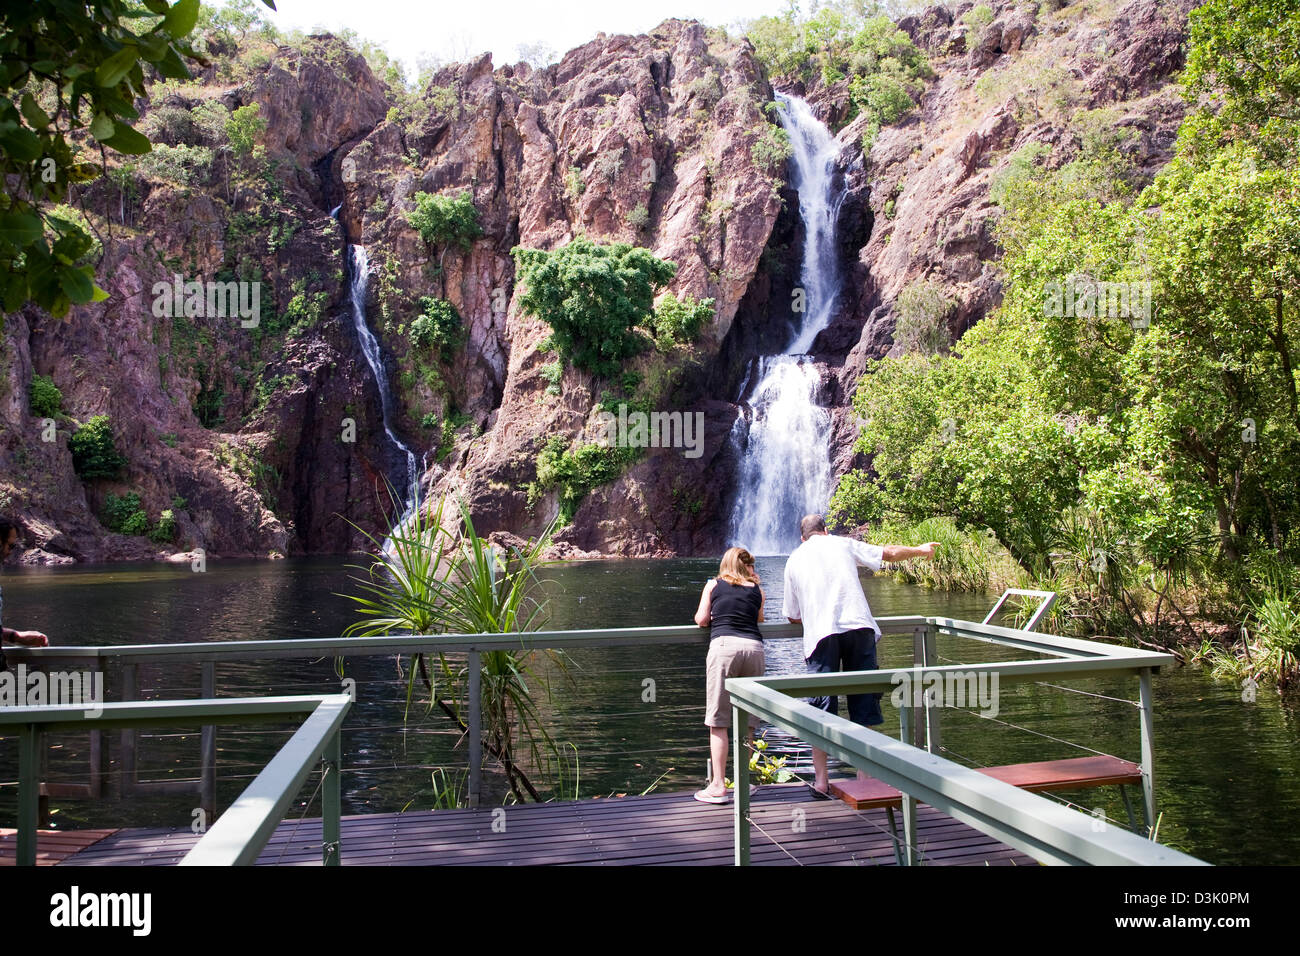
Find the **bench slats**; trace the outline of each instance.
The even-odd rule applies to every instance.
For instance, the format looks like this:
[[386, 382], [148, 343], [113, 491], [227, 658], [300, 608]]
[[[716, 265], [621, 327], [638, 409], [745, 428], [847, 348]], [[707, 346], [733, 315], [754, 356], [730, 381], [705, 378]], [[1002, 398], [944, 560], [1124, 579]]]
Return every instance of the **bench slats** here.
[[[1017, 764], [977, 769], [988, 776], [1032, 792], [1041, 792], [1113, 785], [1136, 784], [1142, 781], [1141, 768], [1136, 764], [1108, 754], [1087, 757]], [[852, 779], [831, 781], [831, 793], [856, 810], [901, 806], [903, 794], [895, 788], [873, 778], [862, 781]]]

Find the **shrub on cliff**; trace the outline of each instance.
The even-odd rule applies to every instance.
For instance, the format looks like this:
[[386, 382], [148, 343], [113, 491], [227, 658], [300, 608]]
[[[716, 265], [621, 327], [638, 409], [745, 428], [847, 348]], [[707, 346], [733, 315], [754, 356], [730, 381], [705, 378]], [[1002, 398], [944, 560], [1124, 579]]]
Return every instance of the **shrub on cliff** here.
[[407, 221], [416, 229], [428, 245], [455, 244], [467, 250], [474, 240], [483, 235], [471, 194], [467, 191], [453, 196], [437, 195], [419, 192], [414, 195], [415, 209], [406, 214]]
[[808, 84], [818, 78], [826, 85], [851, 77], [867, 75], [890, 67], [885, 61], [892, 60], [910, 74], [918, 76], [928, 72], [924, 55], [888, 17], [883, 15], [864, 16], [862, 5], [842, 1], [824, 4], [809, 17], [800, 19], [797, 7], [792, 6], [781, 15], [758, 18], [747, 25], [746, 35], [754, 45], [756, 55], [771, 78], [799, 79]]
[[121, 496], [110, 493], [106, 496], [101, 515], [101, 523], [111, 531], [129, 535], [143, 535], [149, 531], [147, 514], [142, 508], [139, 494], [134, 491]]
[[530, 504], [536, 501], [544, 491], [554, 489], [558, 491], [560, 524], [566, 525], [572, 520], [582, 500], [591, 489], [619, 478], [626, 465], [637, 458], [638, 449], [614, 447], [596, 443], [580, 444], [570, 450], [568, 439], [555, 434], [543, 447], [537, 459], [537, 481], [528, 488]]
[[226, 123], [225, 130], [231, 148], [237, 156], [246, 156], [252, 154], [266, 130], [268, 125], [267, 120], [260, 116], [260, 104], [255, 103], [234, 109]]
[[698, 301], [688, 294], [679, 300], [674, 294], [668, 293], [655, 309], [652, 322], [656, 345], [662, 351], [667, 351], [675, 344], [693, 341], [698, 335], [701, 329], [714, 316], [714, 299], [708, 298]]
[[148, 537], [152, 542], [160, 544], [167, 544], [174, 541], [177, 528], [174, 513], [171, 509], [164, 509], [160, 514], [158, 524], [148, 532]]
[[646, 249], [623, 244], [601, 245], [581, 236], [553, 252], [517, 247], [512, 251], [518, 270], [518, 279], [524, 291], [519, 300], [522, 311], [545, 321], [554, 330], [551, 338], [561, 358], [602, 377], [618, 373], [623, 361], [645, 349], [646, 339], [635, 331], [638, 324], [654, 328], [653, 296], [675, 275], [677, 265], [656, 258]]
[[422, 313], [412, 321], [409, 331], [410, 340], [416, 348], [435, 350], [443, 362], [450, 362], [456, 349], [464, 341], [465, 333], [461, 317], [453, 305], [445, 300], [426, 296], [419, 299]]
[[82, 479], [115, 478], [126, 463], [126, 459], [120, 454], [116, 446], [109, 417], [104, 414], [91, 418], [70, 437], [69, 446], [73, 459], [74, 470]]
[[50, 377], [34, 375], [29, 390], [29, 398], [31, 411], [39, 417], [53, 417], [59, 415], [61, 411], [62, 394]]

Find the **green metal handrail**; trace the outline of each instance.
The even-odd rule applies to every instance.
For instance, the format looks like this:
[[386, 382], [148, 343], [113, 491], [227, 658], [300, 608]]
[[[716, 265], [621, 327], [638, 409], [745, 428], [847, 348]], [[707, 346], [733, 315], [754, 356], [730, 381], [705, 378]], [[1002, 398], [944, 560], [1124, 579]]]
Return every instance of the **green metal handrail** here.
[[323, 783], [324, 864], [338, 865], [341, 798], [338, 769], [341, 749], [339, 730], [352, 701], [346, 694], [192, 700], [102, 703], [92, 715], [81, 705], [0, 707], [0, 727], [16, 726], [20, 734], [19, 802], [16, 860], [19, 865], [36, 864], [39, 755], [43, 735], [51, 732], [193, 724], [239, 724], [280, 720], [300, 713], [309, 715], [300, 728], [182, 862], [193, 864], [242, 864], [254, 862], [316, 761], [324, 754], [326, 777]]
[[[1112, 826], [1094, 833], [1095, 819], [1074, 810], [811, 706], [770, 687], [771, 678], [733, 678], [726, 682], [733, 704], [733, 727], [738, 739], [742, 739], [751, 713], [798, 736], [813, 745], [905, 793], [907, 800], [924, 802], [942, 812], [1034, 857], [1041, 862], [1080, 865], [1206, 865], [1201, 860]], [[749, 811], [748, 756], [737, 746], [735, 759], [734, 812], [735, 856], [737, 865], [749, 864]], [[819, 689], [822, 693], [867, 692], [891, 681], [894, 674], [932, 673], [934, 668], [892, 670], [868, 677], [863, 673], [829, 675]], [[916, 856], [914, 808], [905, 809], [909, 862]], [[903, 721], [905, 735], [909, 721]]]

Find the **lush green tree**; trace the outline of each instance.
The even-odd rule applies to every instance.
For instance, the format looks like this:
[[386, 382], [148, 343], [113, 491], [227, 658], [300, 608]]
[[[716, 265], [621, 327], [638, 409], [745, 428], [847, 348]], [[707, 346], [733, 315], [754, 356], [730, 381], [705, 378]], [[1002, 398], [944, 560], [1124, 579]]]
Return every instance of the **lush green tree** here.
[[482, 233], [472, 195], [467, 190], [451, 196], [418, 192], [414, 195], [415, 208], [406, 214], [407, 221], [418, 231], [425, 242], [430, 245], [453, 244], [467, 250]]
[[654, 296], [676, 273], [676, 265], [654, 257], [647, 249], [620, 243], [602, 246], [585, 237], [580, 237], [552, 252], [516, 247], [513, 251], [523, 292], [518, 300], [523, 311], [544, 320], [552, 329], [552, 340], [560, 355], [575, 366], [605, 377], [617, 373], [625, 360], [645, 349], [645, 337], [635, 332], [636, 326], [653, 324]]
[[104, 299], [107, 295], [95, 286], [92, 266], [82, 261], [94, 241], [82, 226], [47, 210], [65, 199], [70, 185], [96, 177], [97, 171], [80, 144], [86, 133], [100, 156], [105, 148], [126, 154], [148, 153], [151, 142], [131, 124], [139, 117], [135, 102], [146, 94], [146, 74], [168, 78], [189, 78], [185, 57], [197, 58], [187, 39], [199, 17], [200, 1], [132, 0], [43, 0], [37, 3], [9, 3], [0, 8], [0, 76], [5, 94], [0, 97], [0, 175], [9, 185], [0, 197], [0, 306], [12, 312], [30, 301], [58, 316], [66, 313], [72, 304]]
[[1189, 51], [1182, 81], [1186, 95], [1194, 102], [1207, 97], [1219, 108], [1214, 123], [1240, 137], [1260, 140], [1273, 158], [1295, 163], [1295, 125], [1300, 122], [1300, 3], [1295, 0], [1207, 0], [1189, 13]]

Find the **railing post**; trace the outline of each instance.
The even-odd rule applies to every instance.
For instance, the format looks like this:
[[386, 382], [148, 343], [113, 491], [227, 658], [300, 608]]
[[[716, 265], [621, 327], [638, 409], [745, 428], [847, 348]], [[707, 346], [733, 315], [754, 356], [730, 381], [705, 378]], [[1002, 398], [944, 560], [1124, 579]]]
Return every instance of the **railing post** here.
[[17, 829], [16, 864], [22, 866], [34, 866], [36, 861], [37, 839], [37, 820], [39, 800], [39, 773], [42, 733], [38, 724], [28, 724], [20, 729], [19, 798]]
[[[902, 798], [902, 812], [904, 820], [904, 839], [906, 844], [905, 865], [910, 866], [916, 865], [916, 799], [904, 791]], [[913, 731], [913, 709], [908, 701], [900, 710], [900, 738], [904, 743], [908, 743]]]
[[733, 705], [733, 747], [734, 755], [733, 792], [734, 814], [734, 863], [738, 866], [750, 866], [749, 779], [749, 755], [745, 746], [748, 734], [749, 714]]
[[341, 861], [341, 735], [337, 732], [330, 737], [323, 762], [322, 806], [323, 854], [322, 862], [324, 866], [339, 866]]
[[1141, 759], [1144, 805], [1147, 827], [1155, 827], [1157, 807], [1156, 802], [1153, 745], [1154, 736], [1153, 719], [1153, 700], [1151, 680], [1151, 668], [1139, 669], [1140, 697]]
[[476, 649], [471, 649], [467, 655], [468, 681], [468, 697], [469, 777], [468, 802], [471, 809], [479, 806], [481, 787], [482, 755], [481, 687], [481, 667], [480, 652]]
[[[925, 628], [915, 628], [913, 632], [913, 667], [923, 667], [926, 663], [925, 638]], [[909, 736], [902, 738], [904, 742], [922, 749], [925, 745], [925, 737], [926, 727], [922, 725], [920, 721], [915, 721], [912, 726], [912, 731]]]
[[[103, 761], [104, 755], [103, 732], [99, 730], [91, 730], [89, 737], [89, 795], [91, 799], [100, 799], [103, 795]], [[94, 672], [98, 677], [102, 686], [107, 687], [103, 679], [104, 669], [103, 659], [96, 658], [94, 662]]]
[[[941, 750], [941, 715], [943, 702], [935, 699], [939, 692], [937, 688], [930, 688], [925, 695], [925, 749], [932, 754]], [[929, 623], [922, 633], [923, 655], [923, 664], [927, 667], [935, 665], [937, 660], [936, 640], [937, 636], [937, 627]]]
[[[122, 797], [134, 794], [137, 763], [137, 731], [133, 729], [124, 729], [121, 733], [121, 744], [122, 748], [121, 759], [119, 792]], [[132, 701], [137, 699], [137, 664], [127, 663], [123, 666], [122, 683], [122, 701]]]
[[[210, 724], [201, 726], [201, 759], [200, 804], [204, 820], [213, 822], [216, 818], [216, 726]], [[209, 661], [201, 663], [201, 698], [212, 699], [216, 698], [215, 679], [215, 662]]]

